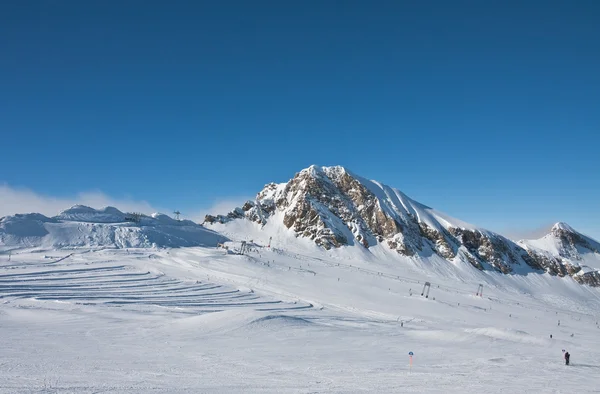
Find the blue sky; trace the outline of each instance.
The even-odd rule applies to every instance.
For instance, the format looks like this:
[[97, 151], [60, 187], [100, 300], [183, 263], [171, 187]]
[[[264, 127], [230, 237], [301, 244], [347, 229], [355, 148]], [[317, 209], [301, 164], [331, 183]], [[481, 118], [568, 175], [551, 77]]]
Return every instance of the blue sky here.
[[99, 2], [65, 1], [0, 2], [0, 127], [2, 148], [0, 182], [6, 190], [4, 206], [10, 197], [24, 193], [41, 201], [68, 202], [91, 193], [101, 197], [96, 201], [137, 202], [166, 211], [177, 209], [192, 216], [222, 201], [240, 201], [257, 193], [268, 181], [283, 182], [310, 164], [343, 165], [363, 176], [397, 187], [413, 198], [463, 220], [498, 231], [527, 231], [561, 220], [600, 239], [600, 160], [597, 155], [600, 123], [600, 1], [428, 1], [420, 2], [314, 1], [292, 2], [270, 1], [107, 1]]

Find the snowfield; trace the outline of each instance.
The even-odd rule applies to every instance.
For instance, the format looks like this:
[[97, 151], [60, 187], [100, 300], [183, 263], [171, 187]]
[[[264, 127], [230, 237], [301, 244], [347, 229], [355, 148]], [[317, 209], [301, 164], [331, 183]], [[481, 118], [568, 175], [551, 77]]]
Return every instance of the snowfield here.
[[[287, 239], [285, 233], [273, 238], [271, 249], [262, 234], [247, 227], [247, 254], [236, 254], [241, 248], [239, 232], [230, 233], [229, 250], [212, 247], [121, 249], [84, 247], [65, 250], [50, 248], [3, 248], [0, 257], [0, 393], [297, 393], [420, 392], [431, 393], [598, 392], [600, 377], [600, 290], [545, 274], [509, 275], [478, 271], [467, 265], [448, 265], [448, 261], [399, 259], [383, 249], [368, 251], [352, 247], [324, 252], [307, 241]], [[571, 366], [564, 366], [562, 348], [571, 352]], [[431, 282], [429, 298], [421, 297], [425, 281]], [[483, 296], [476, 296], [478, 285], [483, 283]], [[414, 352], [412, 368], [407, 353]]]

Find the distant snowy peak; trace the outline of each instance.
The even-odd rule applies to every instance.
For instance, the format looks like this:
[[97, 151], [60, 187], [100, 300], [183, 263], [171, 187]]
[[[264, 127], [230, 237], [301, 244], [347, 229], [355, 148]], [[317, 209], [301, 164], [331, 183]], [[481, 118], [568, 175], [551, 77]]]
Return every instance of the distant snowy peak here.
[[[307, 238], [326, 249], [355, 244], [368, 249], [375, 245], [383, 245], [405, 256], [425, 257], [435, 253], [451, 262], [458, 259], [469, 263], [478, 269], [492, 269], [507, 273], [513, 272], [516, 267], [543, 270], [558, 275], [578, 273], [578, 268], [567, 270], [560, 261], [549, 261], [547, 254], [525, 247], [497, 234], [451, 217], [413, 200], [400, 191], [375, 181], [363, 178], [340, 166], [324, 167], [313, 165], [299, 172], [288, 183], [268, 184], [258, 193], [255, 201], [248, 201], [242, 206], [225, 215], [207, 215], [204, 222], [208, 224], [225, 224], [237, 220], [248, 220], [264, 225], [274, 219], [297, 236]], [[556, 227], [556, 234], [576, 234], [567, 224], [559, 223]]]
[[558, 255], [565, 257], [579, 259], [579, 254], [589, 252], [600, 253], [600, 243], [585, 235], [580, 233], [564, 222], [558, 222], [553, 226], [548, 234], [541, 238], [536, 240], [520, 240], [519, 244], [547, 251], [551, 251]]
[[0, 218], [0, 246], [23, 247], [56, 247], [60, 248], [83, 247], [114, 247], [119, 248], [146, 247], [215, 246], [226, 238], [191, 221], [185, 220], [176, 220], [166, 215], [156, 213], [150, 216], [138, 213], [124, 213], [113, 207], [97, 209], [81, 205], [76, 205], [51, 218], [38, 214], [19, 214]]
[[597, 253], [600, 253], [600, 243], [582, 234], [575, 230], [567, 224], [563, 222], [559, 222], [554, 225], [551, 231], [551, 235], [558, 239], [565, 244], [567, 244], [573, 247], [582, 247], [590, 250]]
[[565, 223], [560, 222], [555, 224], [547, 235], [537, 240], [525, 240], [519, 241], [520, 245], [531, 253], [545, 259], [552, 260], [557, 267], [562, 268], [563, 272], [571, 275], [575, 274], [589, 282], [593, 279], [600, 282], [600, 274], [597, 273], [600, 269], [600, 243], [578, 232]]

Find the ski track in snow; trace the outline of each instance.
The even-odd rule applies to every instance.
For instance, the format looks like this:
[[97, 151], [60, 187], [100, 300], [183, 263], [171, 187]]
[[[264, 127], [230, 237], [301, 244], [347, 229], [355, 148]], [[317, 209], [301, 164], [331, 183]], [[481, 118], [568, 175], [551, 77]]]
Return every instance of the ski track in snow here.
[[[307, 252], [257, 247], [247, 255], [225, 254], [223, 250], [206, 248], [50, 251], [13, 249], [11, 261], [0, 255], [0, 393], [235, 393], [385, 393], [422, 392], [431, 393], [572, 392], [598, 392], [600, 365], [599, 291], [547, 276], [490, 277], [484, 286], [484, 297], [474, 295], [479, 276], [467, 281], [423, 271], [414, 267], [346, 259]], [[563, 366], [561, 349], [572, 353], [572, 366]], [[432, 282], [430, 298], [420, 297], [424, 281]], [[407, 352], [415, 352], [411, 368]]]
[[[155, 307], [162, 307], [182, 309], [187, 313], [204, 312], [240, 307], [261, 308], [268, 311], [270, 306], [278, 310], [305, 308], [310, 308], [311, 304], [286, 304], [279, 300], [270, 299], [229, 287], [204, 281], [185, 281], [169, 277], [159, 272], [144, 271], [133, 265], [114, 265], [111, 260], [95, 262], [91, 267], [89, 262], [74, 262], [67, 265], [56, 265], [57, 261], [40, 265], [23, 264], [20, 268], [14, 265], [0, 266], [0, 298], [5, 303], [18, 303], [22, 301], [68, 301], [77, 305], [81, 304], [119, 307], [145, 305]], [[46, 269], [49, 264], [53, 265], [51, 270]]]

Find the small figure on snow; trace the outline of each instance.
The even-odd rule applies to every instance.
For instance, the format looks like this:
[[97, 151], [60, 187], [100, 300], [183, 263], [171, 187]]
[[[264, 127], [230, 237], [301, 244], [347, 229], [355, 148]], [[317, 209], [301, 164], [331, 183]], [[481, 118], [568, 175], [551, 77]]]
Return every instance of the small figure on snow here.
[[566, 352], [564, 355], [565, 361], [565, 365], [569, 365], [570, 360], [570, 356], [569, 352]]

